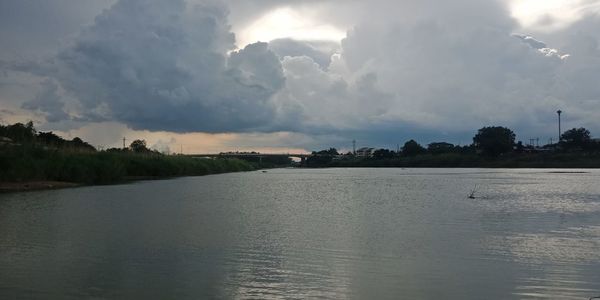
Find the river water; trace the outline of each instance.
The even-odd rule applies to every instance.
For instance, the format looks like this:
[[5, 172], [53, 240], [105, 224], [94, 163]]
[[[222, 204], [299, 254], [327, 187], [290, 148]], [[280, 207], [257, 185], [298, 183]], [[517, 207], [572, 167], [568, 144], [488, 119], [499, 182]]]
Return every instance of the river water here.
[[[0, 299], [27, 298], [51, 299], [110, 298], [143, 299], [512, 299], [585, 299], [600, 295], [600, 170], [586, 170], [582, 173], [547, 170], [432, 169], [278, 169], [264, 172], [240, 173], [60, 190], [0, 195]], [[467, 196], [474, 187], [476, 199]]]

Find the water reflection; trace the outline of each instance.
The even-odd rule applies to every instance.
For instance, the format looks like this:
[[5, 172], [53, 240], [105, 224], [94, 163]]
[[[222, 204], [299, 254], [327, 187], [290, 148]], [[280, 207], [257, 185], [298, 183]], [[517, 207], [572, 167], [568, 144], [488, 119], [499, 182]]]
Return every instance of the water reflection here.
[[276, 255], [270, 250], [240, 250], [233, 255], [228, 263], [231, 273], [225, 284], [231, 287], [235, 298], [279, 299], [298, 298], [313, 298], [317, 297], [334, 299], [350, 294], [349, 288], [350, 284], [347, 270], [344, 270], [344, 265], [331, 264], [331, 261], [313, 253], [310, 257], [303, 253], [288, 253]]
[[[267, 173], [230, 174], [113, 186], [18, 194], [0, 195], [0, 298], [210, 298], [233, 299], [345, 298], [370, 299], [521, 299], [525, 298], [586, 299], [600, 293], [600, 199], [599, 172], [565, 174], [533, 170], [509, 170], [363, 169], [329, 170], [274, 170]], [[467, 194], [477, 184], [477, 199], [467, 199]]]

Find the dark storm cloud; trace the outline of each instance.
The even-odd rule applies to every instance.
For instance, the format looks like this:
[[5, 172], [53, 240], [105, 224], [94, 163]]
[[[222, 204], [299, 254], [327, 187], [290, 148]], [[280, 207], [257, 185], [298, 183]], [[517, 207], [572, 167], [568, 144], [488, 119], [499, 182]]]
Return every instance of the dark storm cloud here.
[[[571, 112], [576, 113], [572, 100], [590, 87], [572, 91], [572, 95], [563, 94], [566, 88], [573, 85], [575, 73], [590, 79], [596, 71], [595, 61], [589, 54], [585, 60], [592, 65], [585, 67], [571, 60], [576, 53], [557, 43], [557, 49], [573, 55], [568, 59], [558, 51], [538, 42], [535, 47], [511, 36], [516, 31], [521, 29], [509, 15], [501, 2], [489, 1], [450, 1], [434, 5], [429, 1], [395, 3], [390, 1], [364, 3], [363, 9], [356, 9], [357, 23], [342, 43], [341, 69], [347, 68], [344, 77], [351, 86], [351, 78], [357, 74], [372, 73], [378, 75], [374, 86], [380, 91], [393, 96], [393, 100], [378, 104], [385, 112], [378, 110], [368, 111], [374, 104], [374, 100], [363, 102], [358, 100], [356, 122], [377, 132], [385, 122], [400, 124], [407, 123], [413, 125], [404, 127], [420, 128], [424, 130], [442, 130], [452, 133], [475, 129], [485, 125], [496, 124], [513, 127], [516, 131], [526, 134], [553, 134], [553, 113], [559, 107], [568, 107]], [[411, 7], [405, 11], [414, 15], [404, 17], [401, 7]], [[398, 12], [398, 17], [381, 17]], [[597, 53], [597, 48], [588, 47], [593, 53]], [[564, 71], [574, 68], [572, 75]]]
[[0, 36], [2, 40], [0, 50], [0, 58], [6, 59], [39, 57], [54, 53], [63, 47], [68, 38], [77, 34], [83, 26], [91, 23], [94, 17], [100, 13], [103, 9], [109, 7], [116, 0], [45, 0], [41, 1], [31, 0], [0, 0]]
[[[206, 2], [189, 5], [186, 1], [140, 0], [122, 0], [97, 17], [93, 25], [82, 32], [70, 47], [63, 51], [52, 61], [41, 66], [36, 70], [38, 74], [55, 78], [69, 95], [78, 99], [83, 106], [82, 116], [91, 120], [115, 120], [126, 124], [135, 129], [164, 130], [178, 132], [201, 131], [210, 132], [245, 131], [267, 126], [273, 118], [274, 109], [269, 101], [271, 95], [283, 85], [284, 79], [278, 58], [263, 44], [250, 45], [228, 57], [227, 52], [233, 49], [235, 40], [227, 21], [228, 10], [218, 3]], [[40, 109], [49, 108], [34, 100], [23, 107]], [[49, 112], [54, 118], [58, 115]]]
[[47, 122], [56, 122], [70, 119], [70, 116], [65, 111], [65, 105], [58, 93], [59, 86], [51, 80], [48, 79], [42, 82], [42, 91], [33, 99], [23, 104], [22, 108], [31, 110], [35, 110], [45, 113]]
[[[508, 126], [523, 134], [553, 134], [554, 113], [559, 107], [568, 112], [568, 120], [600, 130], [595, 121], [600, 115], [597, 106], [600, 85], [596, 83], [600, 70], [600, 60], [598, 34], [600, 26], [596, 16], [591, 15], [561, 31], [546, 34], [538, 39], [536, 35], [513, 35], [524, 30], [511, 16], [504, 1], [459, 0], [449, 1], [418, 0], [400, 1], [379, 0], [283, 1], [255, 0], [249, 2], [228, 0], [234, 18], [230, 19], [227, 8], [218, 1], [192, 0], [162, 1], [121, 0], [100, 15], [57, 55], [41, 64], [6, 62], [5, 68], [33, 73], [59, 85], [56, 93], [48, 93], [48, 104], [37, 98], [22, 106], [45, 113], [52, 120], [72, 117], [93, 122], [105, 120], [118, 121], [136, 129], [177, 131], [234, 132], [270, 132], [284, 130], [351, 140], [354, 134], [381, 144], [388, 135], [391, 140], [418, 135], [424, 138], [464, 139], [465, 133], [486, 125]], [[285, 39], [253, 44], [237, 51], [230, 23], [236, 26], [253, 21], [273, 9], [282, 6], [312, 10], [314, 17], [349, 31], [342, 43], [315, 42]], [[80, 107], [74, 107], [54, 95], [74, 98]]]

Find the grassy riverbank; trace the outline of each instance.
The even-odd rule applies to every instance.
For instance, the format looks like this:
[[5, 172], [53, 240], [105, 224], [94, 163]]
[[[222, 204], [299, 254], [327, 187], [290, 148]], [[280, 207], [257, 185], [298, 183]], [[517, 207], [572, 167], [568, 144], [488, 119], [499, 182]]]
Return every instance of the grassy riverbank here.
[[0, 182], [18, 182], [51, 181], [68, 182], [86, 184], [108, 184], [122, 182], [131, 178], [163, 178], [181, 176], [195, 176], [231, 172], [247, 171], [254, 170], [255, 166], [250, 163], [235, 159], [202, 159], [180, 156], [163, 155], [154, 153], [114, 152], [83, 152], [52, 149], [31, 145], [0, 147]]
[[340, 159], [336, 160], [332, 159], [328, 160], [322, 159], [318, 162], [308, 165], [308, 167], [344, 167], [348, 168], [357, 167], [377, 167], [381, 168], [392, 167], [435, 168], [600, 168], [600, 153], [551, 153], [521, 154], [515, 153], [507, 154], [497, 157], [489, 157], [473, 154], [465, 154], [452, 153], [438, 155], [424, 154], [411, 157], [402, 157], [382, 159], [370, 158], [356, 158]]

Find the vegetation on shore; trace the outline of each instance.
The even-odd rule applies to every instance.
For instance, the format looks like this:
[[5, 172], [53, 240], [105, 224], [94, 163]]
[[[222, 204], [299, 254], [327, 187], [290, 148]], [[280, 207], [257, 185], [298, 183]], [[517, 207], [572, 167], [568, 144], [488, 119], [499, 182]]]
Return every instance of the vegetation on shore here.
[[[162, 154], [147, 148], [144, 140], [134, 140], [128, 148], [115, 148], [99, 151], [89, 144], [78, 138], [66, 140], [50, 132], [37, 132], [31, 123], [0, 126], [0, 181], [13, 183], [54, 181], [84, 184], [110, 184], [132, 179], [203, 175], [229, 172], [248, 171], [263, 167], [277, 167], [293, 165], [289, 157], [269, 157], [251, 156], [241, 159], [214, 159]], [[341, 154], [334, 148], [316, 152], [301, 164], [305, 167], [467, 167], [510, 168], [600, 168], [600, 143], [590, 138], [590, 132], [583, 128], [575, 128], [564, 132], [559, 143], [542, 146], [524, 145], [520, 141], [515, 143], [515, 135], [510, 129], [502, 127], [484, 127], [477, 132], [471, 145], [459, 146], [444, 142], [431, 143], [426, 148], [413, 140], [407, 141], [399, 151], [384, 149], [371, 149], [364, 153], [353, 153]]]
[[342, 168], [359, 167], [371, 167], [375, 168], [382, 167], [423, 168], [600, 168], [600, 154], [582, 155], [574, 153], [536, 153], [508, 154], [497, 158], [485, 157], [476, 154], [468, 155], [452, 153], [439, 155], [425, 154], [413, 157], [400, 157], [383, 159], [379, 159], [371, 157], [367, 158], [357, 158], [332, 160], [325, 164], [310, 164], [309, 167], [338, 167]]
[[236, 159], [204, 159], [173, 155], [164, 155], [146, 148], [144, 140], [135, 140], [128, 149], [109, 149], [105, 151], [98, 151], [92, 146], [78, 138], [68, 141], [61, 138], [50, 132], [37, 132], [31, 123], [25, 124], [17, 124], [0, 127], [0, 161], [0, 182], [51, 181], [61, 181], [88, 184], [107, 184], [120, 182], [133, 178], [159, 178], [181, 176], [194, 176], [229, 172], [248, 171], [253, 170], [257, 167], [251, 163]]
[[370, 149], [352, 153], [341, 154], [333, 148], [316, 152], [305, 162], [304, 166], [311, 167], [437, 167], [525, 168], [600, 168], [600, 142], [592, 139], [589, 131], [584, 128], [573, 128], [563, 133], [559, 142], [542, 146], [524, 145], [521, 141], [515, 142], [516, 136], [512, 130], [504, 127], [484, 127], [479, 130], [473, 138], [473, 145], [459, 146], [444, 142], [436, 142], [424, 147], [413, 140], [408, 141], [397, 151], [386, 149]]

